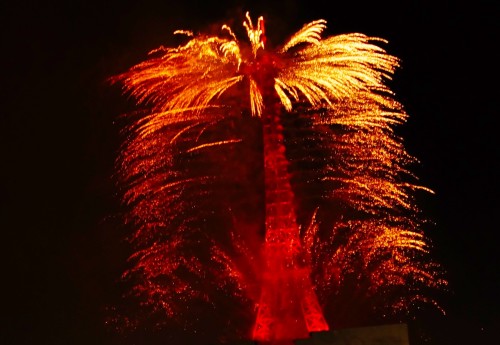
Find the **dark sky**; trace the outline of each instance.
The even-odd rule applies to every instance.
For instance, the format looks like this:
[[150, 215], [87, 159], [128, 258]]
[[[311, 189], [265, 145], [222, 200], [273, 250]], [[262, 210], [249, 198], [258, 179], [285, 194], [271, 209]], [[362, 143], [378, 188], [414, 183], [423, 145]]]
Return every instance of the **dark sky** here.
[[498, 72], [498, 9], [494, 1], [478, 0], [459, 6], [456, 1], [408, 1], [336, 2], [332, 1], [276, 1], [269, 5], [264, 1], [177, 1], [74, 1], [62, 2], [13, 1], [0, 5], [2, 48], [2, 110], [0, 114], [0, 178], [0, 226], [4, 248], [3, 300], [0, 344], [106, 344], [106, 339], [99, 315], [112, 292], [104, 283], [121, 271], [126, 254], [118, 249], [109, 250], [106, 245], [121, 238], [113, 217], [117, 204], [112, 176], [114, 159], [118, 148], [117, 116], [128, 108], [126, 102], [105, 80], [145, 58], [146, 52], [162, 44], [177, 44], [170, 33], [180, 28], [205, 31], [240, 15], [246, 10], [266, 16], [270, 40], [278, 43], [308, 21], [324, 17], [329, 23], [327, 34], [360, 32], [389, 39], [388, 51], [402, 59], [403, 68], [398, 72], [392, 85], [411, 116], [409, 122], [399, 129], [410, 153], [418, 157], [422, 163], [414, 169], [423, 183], [437, 193], [420, 201], [424, 212], [437, 223], [428, 234], [435, 248], [433, 256], [448, 270], [449, 291], [440, 298], [448, 314], [416, 320], [409, 328], [415, 335], [412, 344], [489, 344], [498, 342], [497, 331], [500, 327], [498, 234], [499, 146], [496, 122], [498, 114], [498, 84], [494, 74]]

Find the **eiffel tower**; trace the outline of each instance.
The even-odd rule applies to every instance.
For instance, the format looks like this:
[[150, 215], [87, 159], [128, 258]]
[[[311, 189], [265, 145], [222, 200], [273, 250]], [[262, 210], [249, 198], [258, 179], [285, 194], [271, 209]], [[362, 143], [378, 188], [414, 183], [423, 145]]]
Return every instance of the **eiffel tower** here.
[[294, 205], [294, 194], [291, 187], [287, 161], [283, 139], [283, 128], [280, 121], [280, 117], [284, 112], [284, 108], [272, 93], [264, 93], [264, 110], [262, 114], [265, 187], [265, 240], [263, 250], [265, 264], [260, 297], [252, 338], [259, 342], [275, 344], [290, 343], [295, 339], [307, 338], [310, 332], [325, 331], [329, 329], [317, 299], [310, 277], [310, 267], [307, 254], [301, 242]]

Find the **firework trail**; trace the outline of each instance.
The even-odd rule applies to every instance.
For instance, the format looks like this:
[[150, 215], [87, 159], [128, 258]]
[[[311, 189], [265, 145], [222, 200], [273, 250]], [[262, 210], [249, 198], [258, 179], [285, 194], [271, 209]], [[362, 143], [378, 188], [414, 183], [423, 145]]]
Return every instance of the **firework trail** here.
[[136, 229], [131, 239], [136, 249], [125, 277], [134, 281], [133, 293], [156, 313], [168, 318], [182, 318], [205, 307], [211, 311], [240, 309], [250, 316], [238, 323], [228, 312], [226, 324], [259, 341], [280, 341], [307, 337], [309, 332], [329, 329], [321, 308], [333, 326], [348, 325], [361, 315], [403, 310], [421, 301], [435, 303], [422, 292], [446, 283], [440, 276], [438, 266], [427, 259], [427, 243], [420, 229], [422, 224], [411, 194], [417, 189], [430, 190], [407, 181], [415, 180], [406, 167], [414, 161], [393, 131], [393, 127], [404, 122], [407, 116], [385, 83], [398, 67], [398, 59], [387, 54], [378, 44], [384, 40], [359, 34], [349, 34], [320, 38], [327, 22], [319, 20], [307, 24], [278, 49], [267, 50], [263, 17], [254, 25], [248, 15], [244, 23], [250, 43], [240, 42], [230, 27], [223, 25], [220, 36], [194, 35], [187, 31], [175, 32], [190, 37], [186, 44], [176, 48], [161, 47], [151, 52], [149, 59], [114, 78], [144, 109], [126, 130], [127, 136], [118, 161], [119, 176], [128, 213], [126, 219]]

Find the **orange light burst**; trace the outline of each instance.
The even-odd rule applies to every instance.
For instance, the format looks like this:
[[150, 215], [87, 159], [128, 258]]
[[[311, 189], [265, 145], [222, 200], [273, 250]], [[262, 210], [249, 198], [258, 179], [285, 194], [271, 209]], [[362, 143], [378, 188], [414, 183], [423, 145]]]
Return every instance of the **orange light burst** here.
[[428, 244], [421, 231], [422, 223], [412, 196], [415, 190], [432, 191], [408, 181], [414, 180], [407, 167], [414, 160], [405, 150], [393, 127], [404, 122], [407, 116], [384, 82], [394, 74], [399, 62], [379, 46], [384, 40], [359, 34], [346, 34], [321, 39], [327, 21], [319, 20], [307, 24], [278, 49], [267, 51], [264, 18], [259, 18], [255, 26], [248, 14], [244, 24], [250, 44], [241, 43], [227, 25], [222, 26], [220, 36], [194, 35], [186, 30], [175, 32], [189, 36], [187, 44], [176, 48], [161, 47], [152, 51], [149, 59], [114, 78], [148, 110], [128, 130], [128, 136], [118, 161], [124, 202], [129, 208], [127, 220], [137, 228], [131, 239], [138, 249], [131, 258], [132, 268], [124, 275], [136, 279], [135, 291], [147, 304], [171, 317], [183, 316], [192, 300], [201, 301], [212, 308], [224, 298], [240, 302], [240, 308], [254, 309], [256, 319], [251, 337], [260, 341], [276, 341], [307, 336], [308, 332], [328, 329], [320, 305], [332, 310], [328, 317], [333, 325], [342, 324], [342, 303], [353, 302], [350, 309], [363, 314], [388, 309], [400, 311], [419, 301], [435, 303], [425, 296], [423, 290], [445, 285], [439, 266], [427, 260]]

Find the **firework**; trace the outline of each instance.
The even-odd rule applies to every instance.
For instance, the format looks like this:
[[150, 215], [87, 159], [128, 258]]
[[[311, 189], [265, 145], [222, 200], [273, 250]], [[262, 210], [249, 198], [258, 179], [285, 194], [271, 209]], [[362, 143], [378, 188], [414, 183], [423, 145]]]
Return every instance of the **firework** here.
[[419, 301], [428, 301], [422, 290], [446, 284], [439, 276], [439, 267], [426, 259], [427, 247], [412, 194], [416, 189], [429, 190], [410, 182], [413, 178], [406, 166], [415, 160], [407, 153], [392, 128], [406, 120], [406, 115], [385, 84], [398, 66], [398, 59], [386, 53], [380, 45], [384, 40], [359, 34], [350, 34], [321, 38], [327, 22], [319, 20], [307, 24], [277, 50], [267, 50], [263, 17], [254, 25], [248, 15], [244, 23], [249, 43], [239, 41], [230, 27], [223, 25], [219, 36], [194, 35], [187, 31], [175, 32], [188, 36], [188, 43], [176, 48], [159, 47], [150, 53], [150, 58], [115, 78], [145, 109], [127, 129], [127, 138], [118, 161], [124, 202], [128, 209], [127, 221], [136, 229], [131, 239], [137, 250], [131, 258], [132, 267], [124, 276], [135, 279], [134, 293], [156, 312], [174, 318], [184, 316], [193, 301], [200, 301], [215, 310], [225, 295], [255, 318], [248, 336], [257, 341], [280, 341], [307, 337], [309, 332], [329, 329], [321, 307], [333, 310], [327, 319], [342, 324], [342, 300], [353, 301], [349, 308], [359, 314], [381, 309], [402, 310]]

